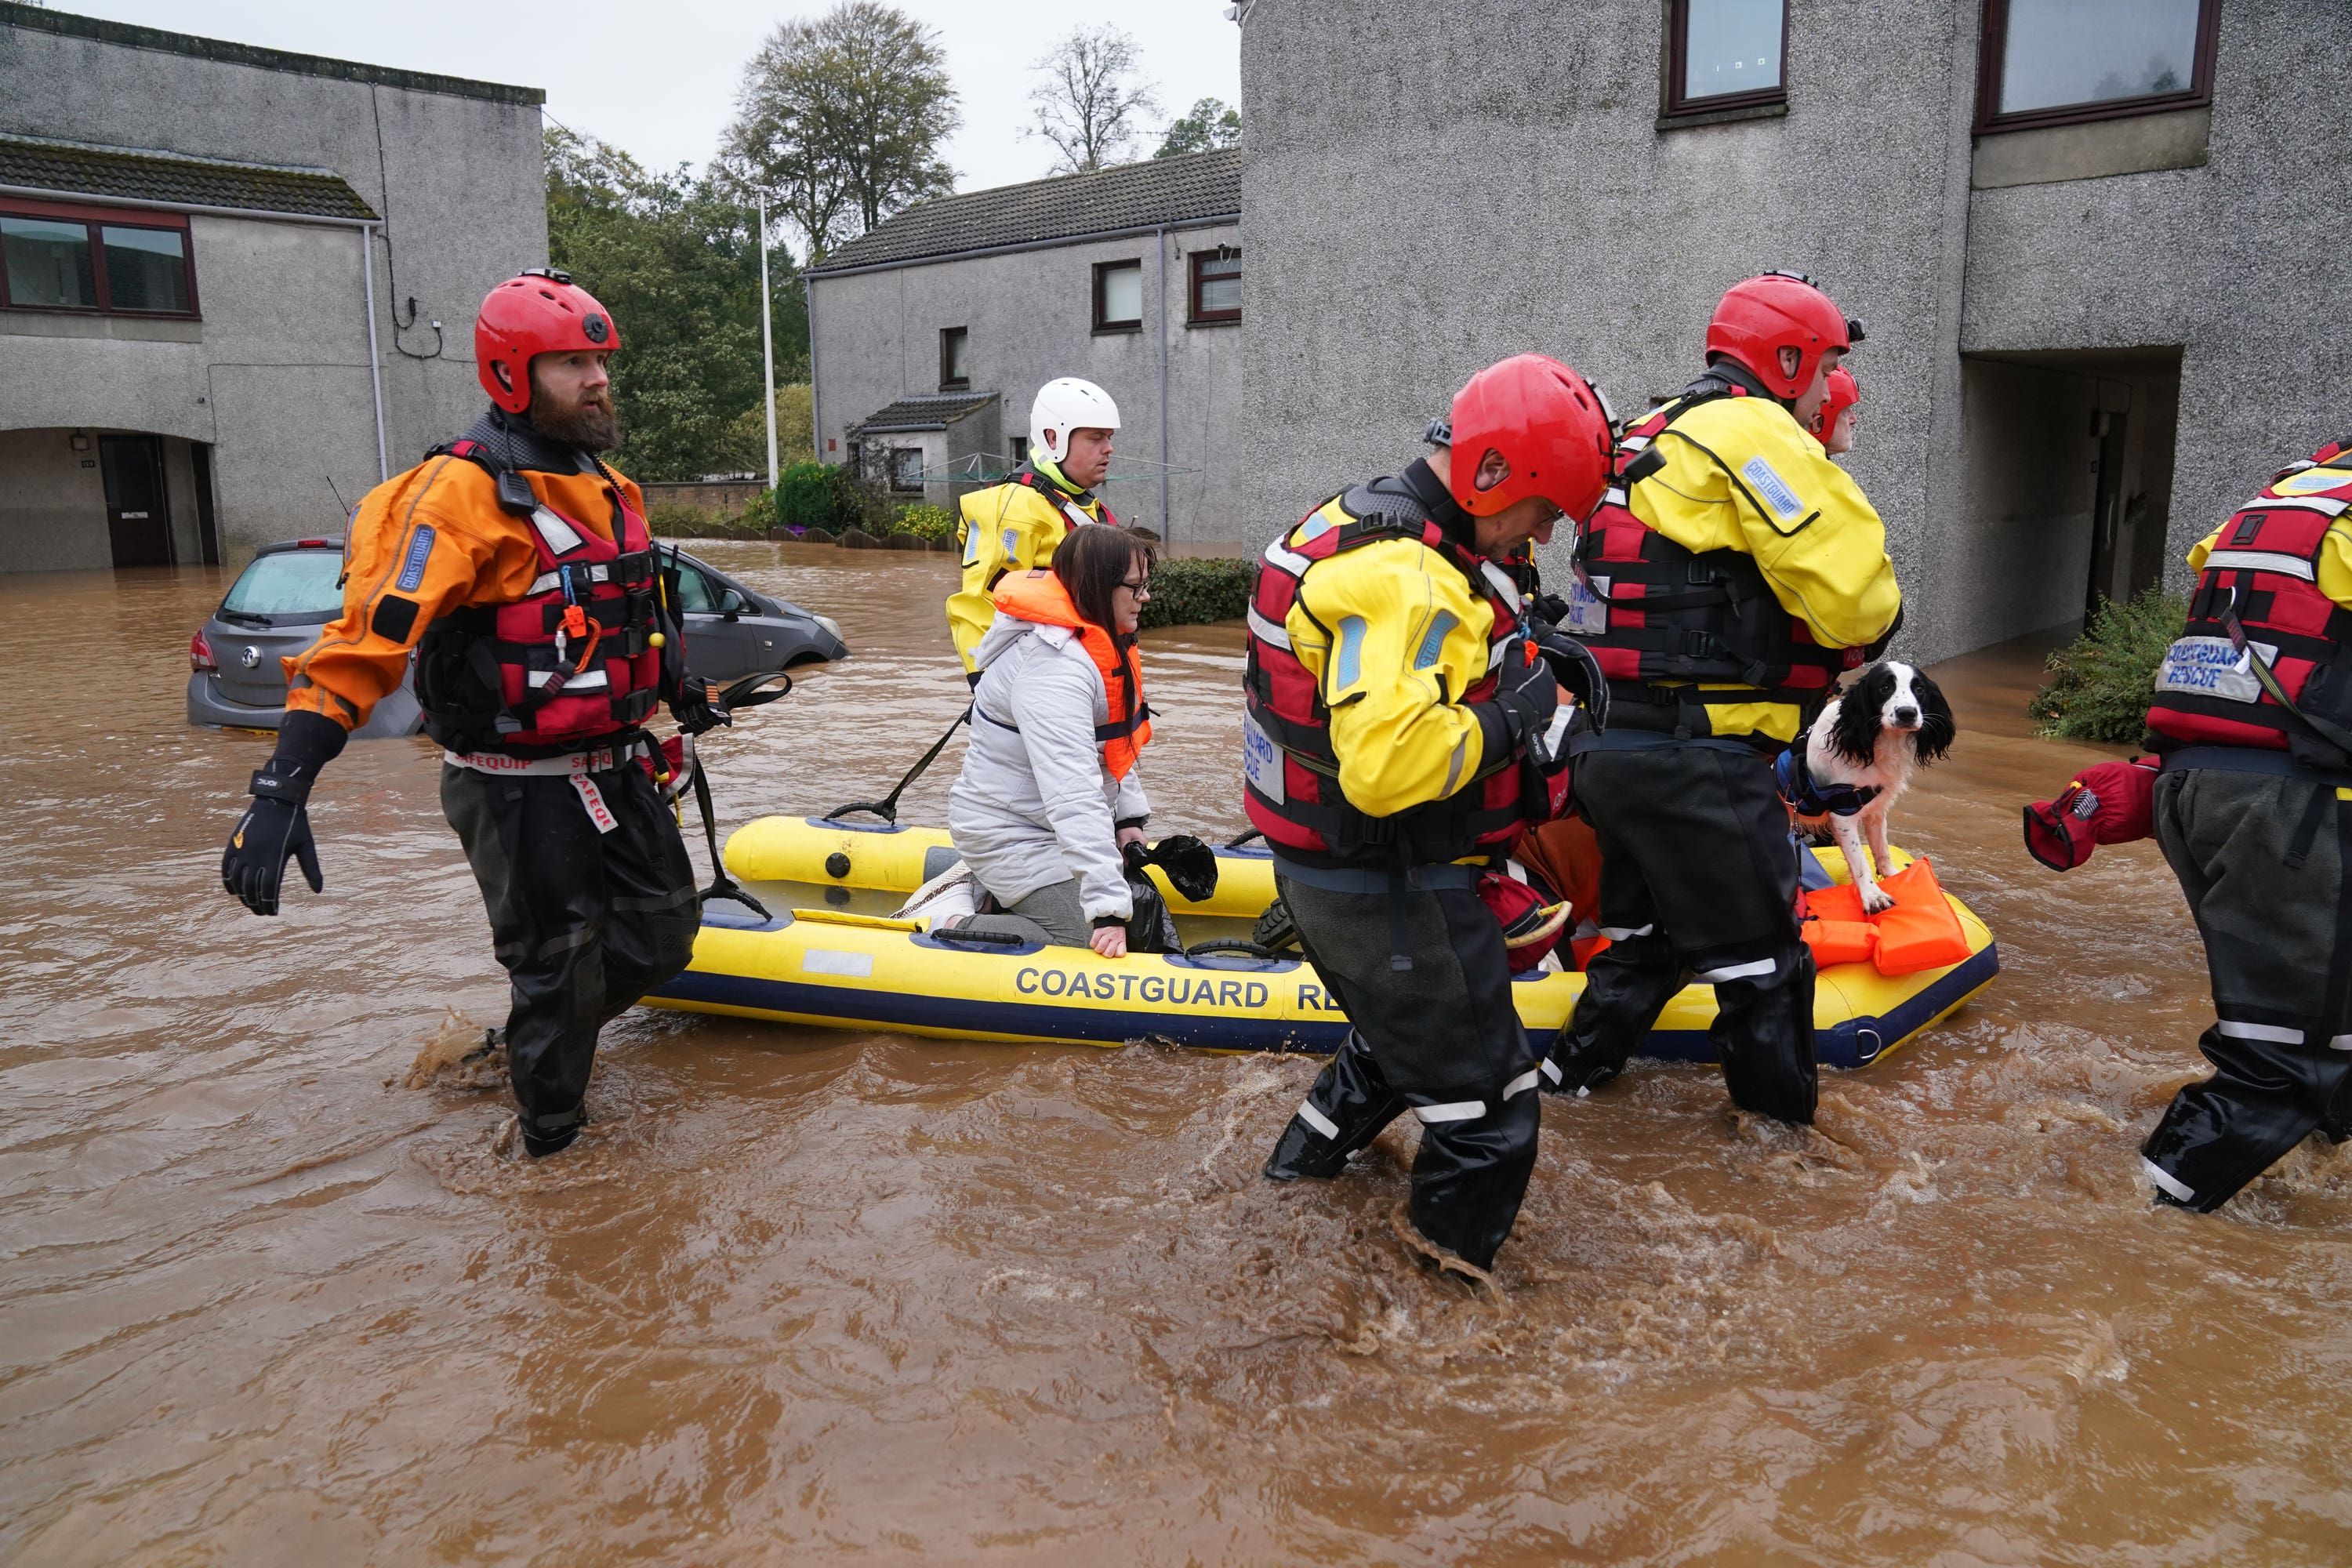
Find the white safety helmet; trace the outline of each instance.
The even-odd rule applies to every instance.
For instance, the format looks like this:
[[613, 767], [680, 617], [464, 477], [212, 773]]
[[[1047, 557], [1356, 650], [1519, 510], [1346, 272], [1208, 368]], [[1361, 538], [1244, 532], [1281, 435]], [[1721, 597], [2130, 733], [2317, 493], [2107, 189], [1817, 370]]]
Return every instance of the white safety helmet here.
[[1067, 458], [1069, 432], [1082, 428], [1118, 429], [1120, 421], [1116, 403], [1098, 385], [1080, 378], [1060, 377], [1048, 383], [1038, 391], [1032, 406], [1030, 436], [1032, 449], [1042, 453], [1057, 464]]

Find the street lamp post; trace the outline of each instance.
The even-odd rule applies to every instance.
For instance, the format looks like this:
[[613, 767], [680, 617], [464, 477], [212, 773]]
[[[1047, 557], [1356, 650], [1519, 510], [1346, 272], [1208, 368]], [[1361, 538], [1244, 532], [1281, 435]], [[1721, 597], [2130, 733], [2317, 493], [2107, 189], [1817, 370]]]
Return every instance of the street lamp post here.
[[765, 426], [768, 489], [772, 493], [778, 484], [778, 460], [771, 293], [764, 195], [759, 199], [759, 236], [761, 266]]

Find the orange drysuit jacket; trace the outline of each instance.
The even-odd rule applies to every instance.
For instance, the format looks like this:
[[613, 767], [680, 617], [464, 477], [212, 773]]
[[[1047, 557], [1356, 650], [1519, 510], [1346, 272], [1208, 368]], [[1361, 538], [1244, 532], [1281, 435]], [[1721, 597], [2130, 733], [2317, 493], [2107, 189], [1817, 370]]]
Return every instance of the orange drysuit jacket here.
[[[305, 653], [282, 659], [289, 685], [287, 710], [316, 712], [351, 730], [365, 722], [376, 703], [401, 685], [411, 652], [434, 619], [453, 609], [514, 603], [525, 597], [541, 568], [530, 521], [499, 506], [491, 476], [477, 462], [445, 455], [434, 457], [369, 491], [354, 517], [347, 544], [343, 612]], [[619, 497], [642, 512], [642, 496], [635, 482], [607, 468], [609, 476], [520, 470], [541, 502], [573, 524], [609, 542], [616, 536]]]

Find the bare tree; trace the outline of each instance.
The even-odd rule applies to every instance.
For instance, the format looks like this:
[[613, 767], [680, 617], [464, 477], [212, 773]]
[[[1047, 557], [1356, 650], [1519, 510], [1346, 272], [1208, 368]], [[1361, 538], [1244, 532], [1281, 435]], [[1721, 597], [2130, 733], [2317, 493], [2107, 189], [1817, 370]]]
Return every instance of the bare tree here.
[[1152, 84], [1140, 79], [1134, 39], [1117, 26], [1106, 24], [1097, 28], [1078, 28], [1032, 68], [1042, 79], [1029, 95], [1035, 109], [1035, 124], [1026, 134], [1043, 136], [1058, 150], [1054, 173], [1090, 172], [1124, 160], [1141, 132], [1141, 122], [1160, 112]]
[[950, 191], [955, 175], [938, 151], [961, 121], [959, 107], [935, 34], [903, 13], [877, 0], [845, 0], [818, 20], [782, 23], [745, 68], [736, 119], [724, 134], [718, 168], [729, 186], [742, 195], [763, 194], [804, 240], [810, 260], [908, 205]]

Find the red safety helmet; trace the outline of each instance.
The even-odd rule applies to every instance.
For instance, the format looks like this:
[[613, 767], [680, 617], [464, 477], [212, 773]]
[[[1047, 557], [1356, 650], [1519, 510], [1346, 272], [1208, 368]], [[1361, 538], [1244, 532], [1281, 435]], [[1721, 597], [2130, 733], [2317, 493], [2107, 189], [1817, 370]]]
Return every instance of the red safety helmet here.
[[[1811, 384], [1824, 351], [1848, 349], [1864, 337], [1858, 321], [1850, 321], [1811, 279], [1787, 272], [1769, 272], [1734, 285], [1721, 300], [1708, 325], [1704, 344], [1708, 354], [1726, 354], [1751, 371], [1777, 398], [1794, 400]], [[1798, 350], [1799, 363], [1794, 378], [1782, 374], [1779, 353], [1784, 347]]]
[[[1613, 442], [1612, 425], [1602, 399], [1578, 373], [1555, 359], [1522, 353], [1475, 374], [1454, 399], [1451, 416], [1451, 490], [1457, 503], [1475, 516], [1493, 516], [1528, 496], [1542, 496], [1581, 524], [1598, 508], [1610, 477]], [[1510, 468], [1504, 480], [1483, 491], [1476, 487], [1476, 473], [1488, 451], [1499, 452]]]
[[550, 353], [616, 351], [622, 340], [601, 301], [571, 281], [570, 274], [552, 268], [531, 268], [495, 287], [484, 300], [475, 325], [478, 378], [494, 404], [510, 413], [525, 413], [530, 401], [529, 365], [533, 356]]
[[1842, 366], [1832, 371], [1828, 379], [1827, 395], [1811, 428], [1816, 437], [1826, 443], [1834, 430], [1838, 420], [1846, 410], [1859, 405], [1858, 385], [1852, 374]]

